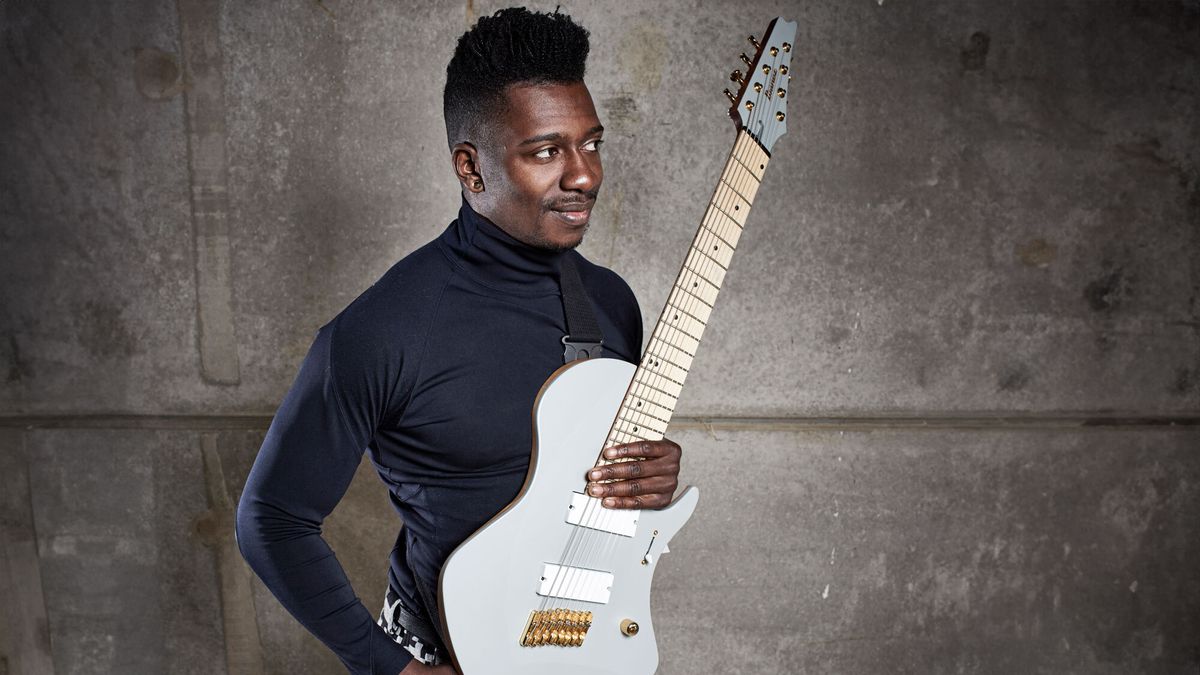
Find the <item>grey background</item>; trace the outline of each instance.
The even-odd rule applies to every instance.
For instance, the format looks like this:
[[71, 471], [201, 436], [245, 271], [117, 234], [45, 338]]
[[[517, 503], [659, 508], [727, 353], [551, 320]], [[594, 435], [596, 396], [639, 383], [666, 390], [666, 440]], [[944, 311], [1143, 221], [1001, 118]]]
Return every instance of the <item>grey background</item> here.
[[[702, 506], [658, 571], [654, 600], [664, 673], [1200, 673], [1200, 636], [1200, 4], [1193, 0], [863, 0], [714, 3], [676, 1], [562, 3], [594, 36], [588, 81], [607, 131], [605, 184], [583, 253], [628, 278], [651, 326], [734, 138], [721, 92], [746, 40], [777, 14], [799, 21], [787, 135], [781, 138], [670, 435], [685, 447], [685, 479], [702, 487]], [[230, 515], [263, 433], [317, 327], [452, 218], [459, 202], [444, 145], [439, 92], [453, 42], [492, 2], [39, 2], [0, 2], [0, 586], [0, 673], [335, 673], [341, 666], [247, 572], [233, 546]], [[325, 529], [368, 607], [379, 609], [396, 521], [380, 483], [365, 466]]]

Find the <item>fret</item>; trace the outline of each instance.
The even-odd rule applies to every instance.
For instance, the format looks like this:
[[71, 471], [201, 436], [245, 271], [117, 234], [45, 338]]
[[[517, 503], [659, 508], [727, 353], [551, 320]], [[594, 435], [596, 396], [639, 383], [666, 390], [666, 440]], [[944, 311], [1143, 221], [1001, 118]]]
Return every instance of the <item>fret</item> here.
[[730, 264], [761, 182], [769, 156], [748, 133], [740, 131], [735, 142], [657, 322], [650, 336], [645, 354], [635, 373], [605, 445], [660, 439], [665, 434]]
[[724, 244], [724, 242], [710, 233], [706, 228], [701, 228], [701, 233], [694, 245], [696, 249], [701, 251], [713, 259], [725, 269], [728, 269], [734, 249]]
[[[680, 363], [658, 350], [655, 343], [657, 338], [652, 334], [651, 343], [647, 350], [649, 357], [643, 360], [641, 367], [652, 368], [656, 368], [661, 367], [663, 363], [668, 363], [687, 372], [690, 367], [690, 355], [686, 355], [688, 359], [688, 364]], [[668, 346], [661, 343], [658, 346]]]
[[640, 435], [644, 436], [651, 433], [664, 434], [666, 430], [666, 424], [660, 427], [656, 427], [650, 424], [641, 424], [627, 420], [620, 419], [616, 422], [616, 426], [620, 431], [632, 435]]
[[752, 203], [738, 191], [727, 189], [715, 193], [713, 202], [720, 208], [720, 212], [728, 216], [739, 229], [743, 229]]
[[660, 335], [660, 339], [668, 343], [673, 347], [687, 354], [690, 358], [694, 358], [699, 343], [699, 339], [689, 335], [667, 324]]
[[651, 375], [635, 375], [635, 381], [642, 385], [649, 387], [677, 399], [682, 391], [683, 384], [664, 377]]
[[667, 321], [675, 330], [693, 340], [698, 344], [701, 338], [705, 324], [689, 314], [684, 310], [673, 305], [668, 301], [666, 308], [670, 317]]
[[730, 173], [731, 178], [736, 182], [739, 187], [738, 193], [747, 203], [752, 202], [760, 185], [759, 181], [746, 169], [744, 165], [737, 164]]
[[635, 381], [676, 396], [679, 394], [672, 389], [655, 386], [661, 383], [670, 383], [682, 387], [683, 383], [682, 379], [678, 380], [670, 377], [660, 370], [653, 371], [637, 371], [635, 374]]
[[636, 383], [630, 388], [636, 400], [643, 402], [655, 412], [655, 416], [665, 420], [669, 421], [674, 409], [675, 401], [668, 396], [656, 390], [649, 388], [642, 387]]
[[689, 249], [688, 255], [685, 258], [683, 268], [694, 273], [702, 278], [715, 288], [719, 290], [725, 272], [716, 266], [708, 264], [708, 261], [697, 255], [695, 249]]
[[714, 218], [712, 225], [706, 223], [701, 226], [704, 233], [720, 241], [722, 244], [731, 249], [736, 248], [736, 242], [732, 242], [727, 238], [731, 236], [727, 229], [720, 227], [720, 222]]
[[[713, 204], [722, 208], [714, 214], [710, 208], [709, 218], [716, 218], [722, 215], [726, 216], [725, 221], [740, 231], [744, 228], [746, 218], [752, 204], [731, 190], [725, 189], [723, 195], [720, 191], [714, 195]], [[731, 211], [733, 215], [729, 215]]]
[[691, 295], [710, 308], [713, 307], [719, 288], [706, 278], [685, 266], [681, 272], [675, 288]]
[[665, 359], [655, 359], [653, 362], [645, 364], [639, 369], [638, 374], [644, 372], [661, 374], [663, 376], [680, 383], [685, 381], [688, 370]]
[[748, 199], [742, 191], [746, 189], [743, 181], [739, 180], [739, 174], [735, 171], [725, 173], [721, 178], [716, 191], [714, 194], [713, 202], [723, 201], [732, 198], [744, 203], [749, 203]]
[[634, 421], [640, 420], [644, 417], [652, 420], [656, 420], [664, 426], [669, 423], [668, 419], [647, 412], [640, 408], [636, 410], [622, 407], [618, 413], [618, 418]]
[[643, 394], [648, 392], [641, 392], [635, 391], [636, 395], [631, 397], [632, 406], [628, 405], [624, 406], [621, 410], [633, 410], [647, 414], [668, 424], [673, 410], [667, 407], [659, 405]]
[[[639, 368], [635, 375], [635, 381], [644, 373], [653, 373], [657, 368], [662, 368], [667, 361], [665, 360], [660, 361], [656, 358], [651, 365]], [[683, 371], [685, 375], [683, 380], [676, 380], [681, 382], [686, 379], [686, 374], [690, 366], [691, 358], [687, 357], [687, 366], [676, 363], [674, 359], [669, 363]], [[660, 342], [657, 351], [660, 355], [670, 347]], [[655, 363], [659, 364], [657, 366], [653, 365]]]
[[715, 286], [721, 286], [727, 268], [711, 256], [707, 252], [693, 247], [689, 253], [686, 264], [694, 270], [703, 274], [712, 281]]
[[705, 220], [704, 227], [717, 233], [731, 246], [735, 247], [739, 241], [743, 228], [734, 220], [730, 218], [721, 211], [710, 211], [710, 217]]
[[679, 320], [681, 327], [690, 335], [698, 339], [702, 338], [704, 329], [711, 314], [711, 307], [695, 299], [684, 292], [677, 289], [668, 297], [666, 305], [671, 311], [684, 313]]
[[621, 408], [618, 413], [617, 418], [653, 428], [661, 428], [665, 430], [668, 420], [638, 411]]
[[676, 289], [668, 298], [666, 306], [686, 314], [679, 320], [684, 322], [681, 326], [691, 335], [700, 338], [712, 308], [705, 304], [685, 301], [681, 302], [679, 296], [688, 294], [680, 289]]
[[[720, 249], [715, 252], [711, 252], [705, 248], [693, 247], [689, 254], [689, 259], [696, 262], [691, 267], [703, 273], [711, 272], [718, 275], [718, 269], [722, 280], [727, 269], [727, 264], [721, 262], [718, 258], [714, 257]], [[701, 255], [704, 259], [700, 258]]]

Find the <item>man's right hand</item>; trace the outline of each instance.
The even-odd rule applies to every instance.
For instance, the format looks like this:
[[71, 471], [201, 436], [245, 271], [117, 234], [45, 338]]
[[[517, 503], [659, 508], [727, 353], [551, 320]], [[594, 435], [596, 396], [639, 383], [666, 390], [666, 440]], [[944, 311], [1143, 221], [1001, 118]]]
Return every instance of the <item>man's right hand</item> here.
[[437, 666], [427, 666], [414, 659], [399, 675], [455, 675], [456, 672], [452, 666], [448, 664], [444, 664]]

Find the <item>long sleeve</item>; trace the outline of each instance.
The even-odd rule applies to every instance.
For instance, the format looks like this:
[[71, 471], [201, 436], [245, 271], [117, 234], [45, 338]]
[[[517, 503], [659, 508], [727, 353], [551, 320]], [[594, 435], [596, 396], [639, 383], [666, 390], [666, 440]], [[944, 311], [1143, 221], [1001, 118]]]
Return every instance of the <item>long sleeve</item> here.
[[351, 673], [397, 675], [411, 659], [411, 655], [387, 636], [354, 592], [340, 563], [321, 535], [321, 524], [346, 492], [385, 405], [386, 377], [363, 368], [363, 354], [351, 353], [345, 372], [335, 372], [335, 359], [331, 358], [336, 322], [320, 329], [293, 385], [278, 410], [252, 468], [238, 506], [236, 525], [237, 539], [242, 555], [279, 601], [303, 625], [335, 653]]

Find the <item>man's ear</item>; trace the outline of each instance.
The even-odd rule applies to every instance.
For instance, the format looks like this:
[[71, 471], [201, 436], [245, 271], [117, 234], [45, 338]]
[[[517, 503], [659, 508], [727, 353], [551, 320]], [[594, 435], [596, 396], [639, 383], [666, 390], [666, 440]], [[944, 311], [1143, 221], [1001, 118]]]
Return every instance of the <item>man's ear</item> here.
[[452, 161], [455, 173], [465, 192], [475, 194], [483, 192], [486, 187], [483, 182], [479, 161], [479, 153], [474, 145], [464, 142], [459, 142], [452, 147]]

